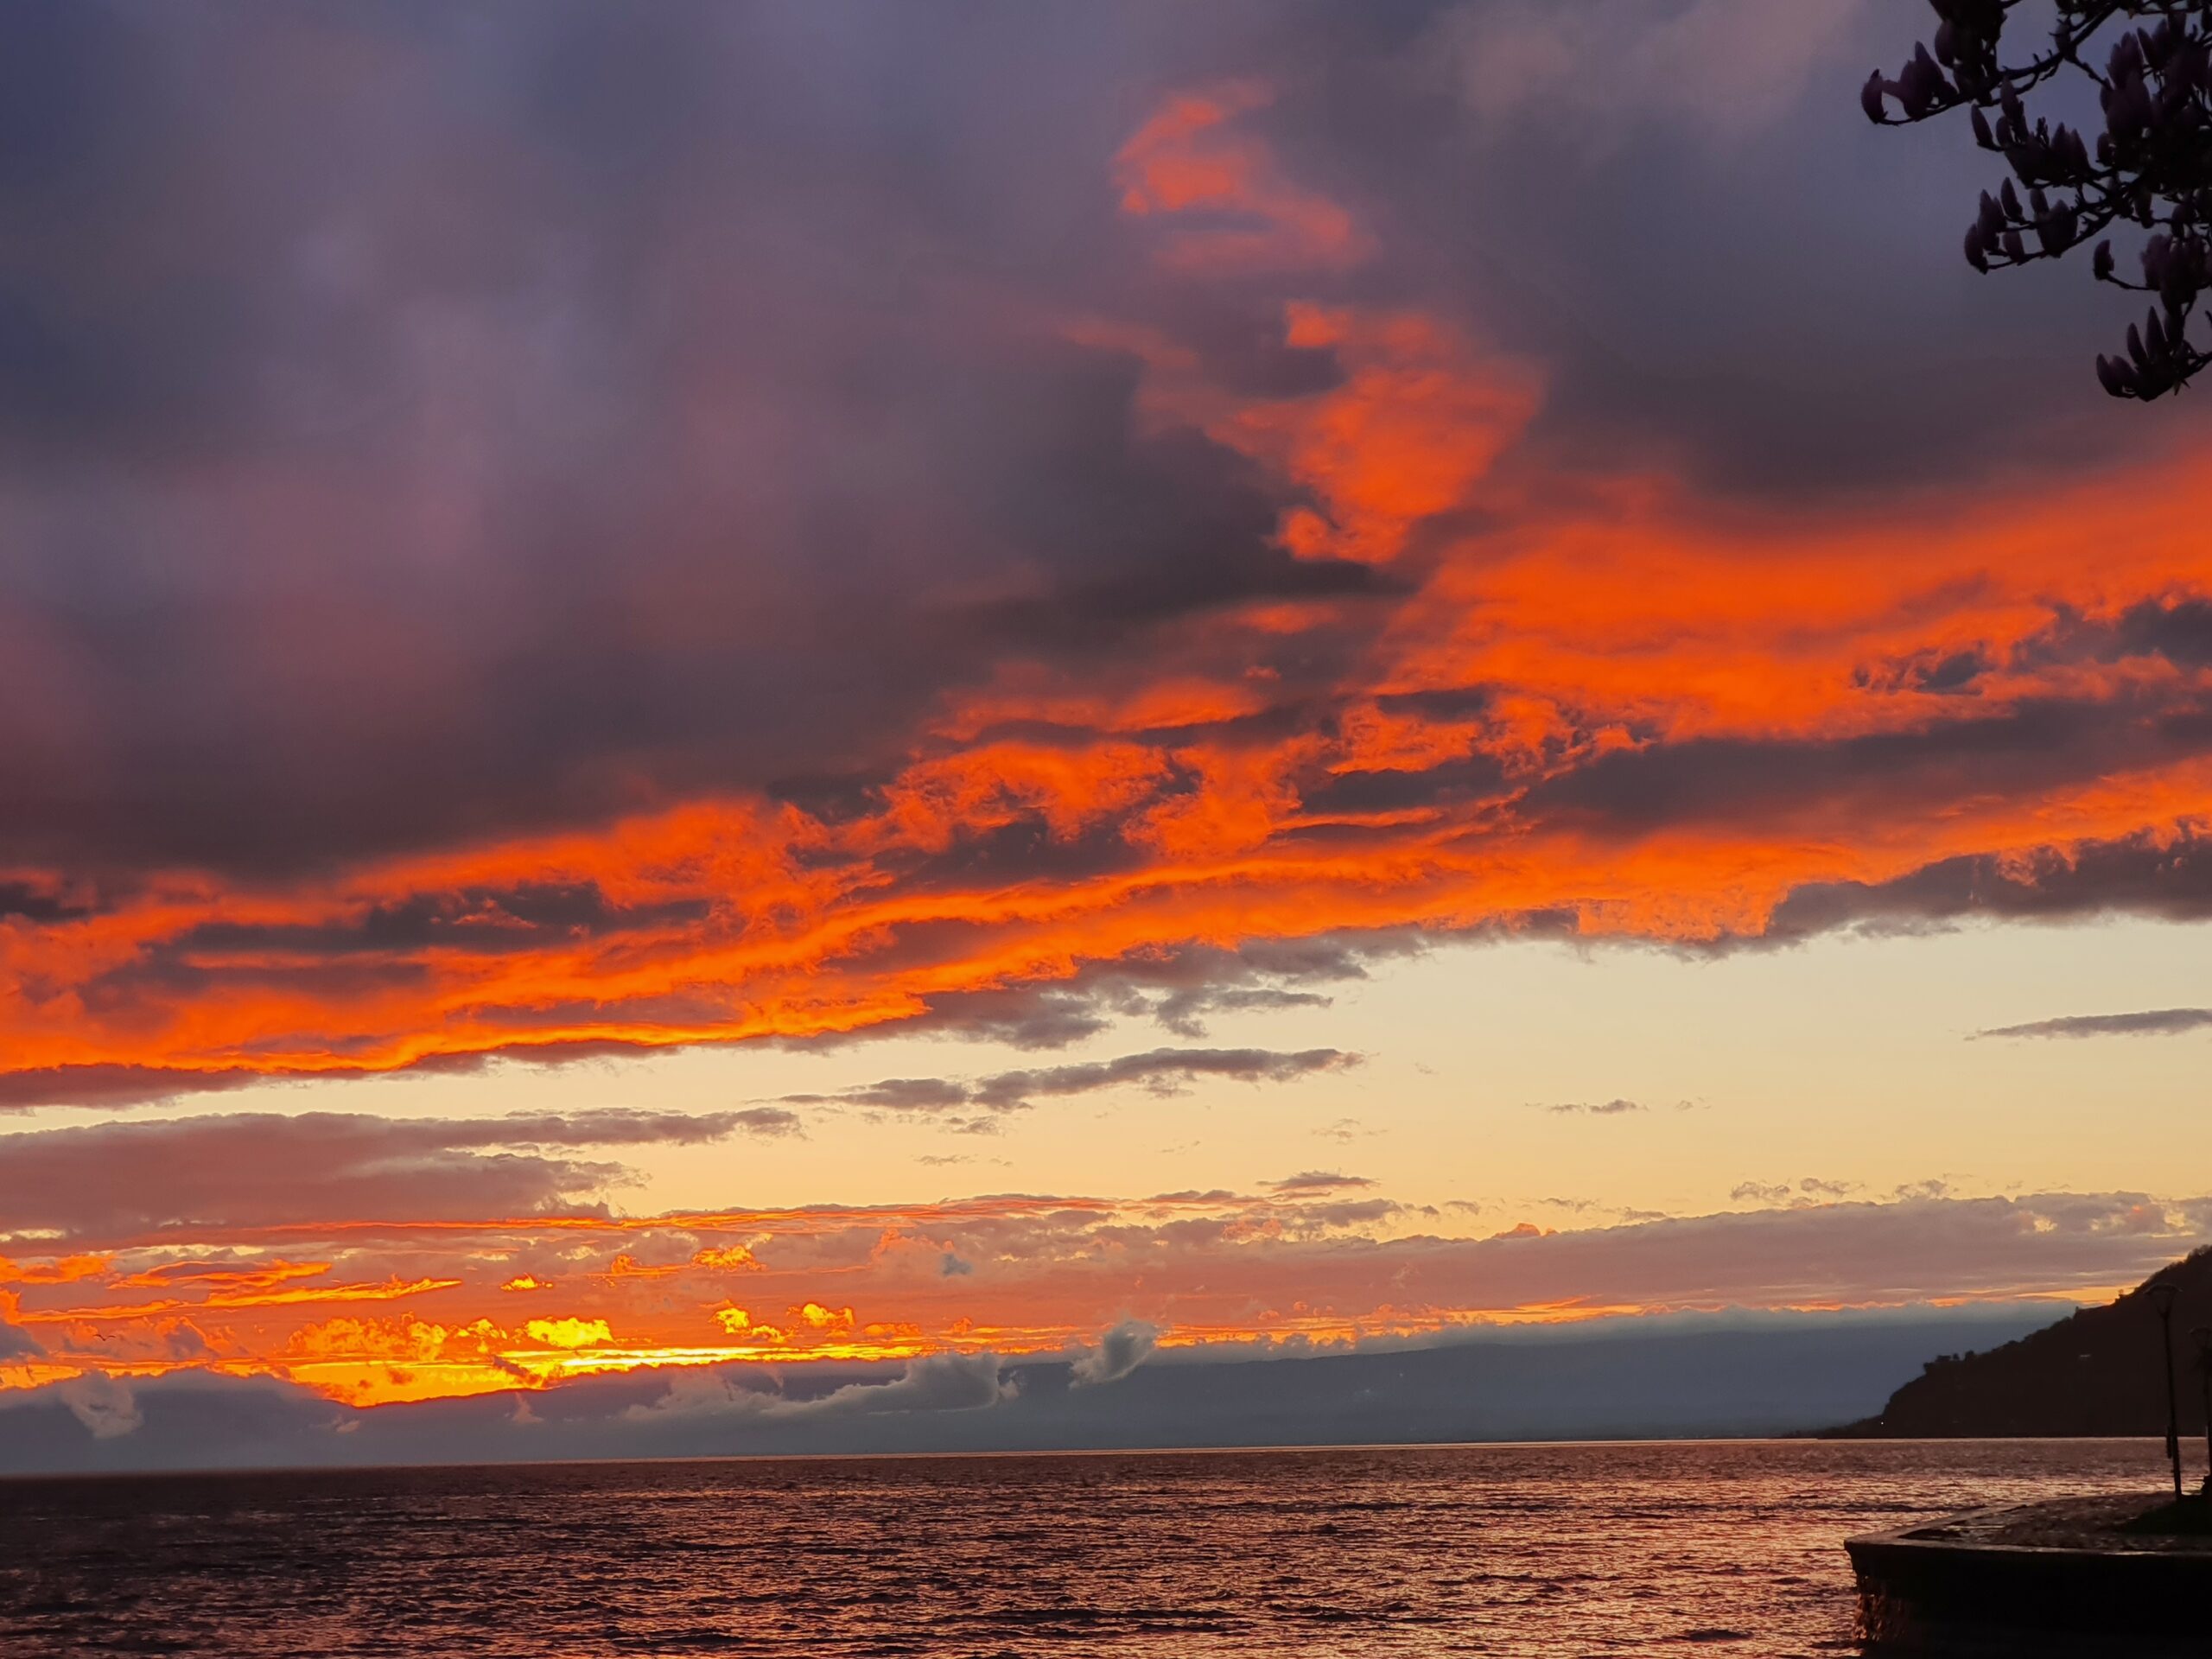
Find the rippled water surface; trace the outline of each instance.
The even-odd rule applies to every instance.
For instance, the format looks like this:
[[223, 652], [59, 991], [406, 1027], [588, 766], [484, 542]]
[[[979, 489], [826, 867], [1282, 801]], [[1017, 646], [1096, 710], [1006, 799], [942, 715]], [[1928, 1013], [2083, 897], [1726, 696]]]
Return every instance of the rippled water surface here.
[[2135, 1442], [1859, 1443], [1740, 1442], [523, 1466], [0, 1483], [0, 1654], [16, 1655], [410, 1656], [855, 1655], [1801, 1655], [1854, 1651], [1846, 1535], [1974, 1504], [2157, 1484], [2158, 1447]]

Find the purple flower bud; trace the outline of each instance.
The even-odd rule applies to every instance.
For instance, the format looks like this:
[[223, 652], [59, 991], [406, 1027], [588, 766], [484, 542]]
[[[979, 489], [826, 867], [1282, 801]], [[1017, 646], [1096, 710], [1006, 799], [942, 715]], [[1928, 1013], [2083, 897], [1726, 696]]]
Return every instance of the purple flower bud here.
[[1996, 141], [1986, 116], [1978, 105], [1970, 111], [1970, 120], [1977, 143], [1983, 149], [1993, 149], [1997, 147]]
[[2112, 99], [2107, 109], [2107, 124], [2111, 135], [2135, 136], [2151, 124], [2154, 112], [2150, 96], [2143, 82], [2139, 78], [2114, 83]]
[[1915, 56], [1903, 69], [1894, 88], [1908, 118], [1916, 119], [1933, 110], [1947, 89], [1942, 71], [1928, 54], [1924, 46], [1916, 47]]
[[2125, 397], [2130, 395], [2131, 380], [2125, 365], [2116, 359], [2100, 354], [2096, 360], [2096, 373], [2104, 390], [2114, 397]]
[[2140, 257], [2146, 284], [2154, 288], [2161, 286], [2165, 271], [2171, 246], [2170, 238], [2162, 233], [2150, 238], [2141, 251]]
[[2113, 276], [2114, 260], [2110, 240], [2107, 238], [2098, 244], [2093, 254], [2093, 276], [2099, 280], [2107, 280]]
[[1878, 68], [1862, 86], [1860, 99], [1862, 109], [1871, 121], [1880, 124], [1886, 120], [1883, 99], [1886, 82]]

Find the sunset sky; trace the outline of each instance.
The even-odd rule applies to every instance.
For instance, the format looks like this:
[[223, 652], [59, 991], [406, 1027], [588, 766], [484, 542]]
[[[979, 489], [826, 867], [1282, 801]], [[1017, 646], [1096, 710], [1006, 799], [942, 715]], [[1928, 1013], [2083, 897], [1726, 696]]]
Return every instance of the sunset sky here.
[[12, 7], [0, 48], [0, 1404], [61, 1400], [95, 1435], [128, 1432], [134, 1389], [177, 1372], [272, 1380], [352, 1405], [549, 1389], [584, 1373], [742, 1362], [770, 1389], [800, 1361], [1069, 1355], [1102, 1382], [1177, 1347], [1288, 1354], [1529, 1321], [2099, 1297], [2203, 1240], [2212, 1213], [2204, 934], [2212, 897], [2212, 462], [2197, 398], [2117, 404], [2090, 372], [2124, 315], [2071, 264], [1978, 277], [1957, 247], [1992, 166], [1956, 125], [1870, 127], [1856, 87], [1907, 54], [1928, 13], [1909, 0], [1497, 0], [1427, 4], [172, 6]]

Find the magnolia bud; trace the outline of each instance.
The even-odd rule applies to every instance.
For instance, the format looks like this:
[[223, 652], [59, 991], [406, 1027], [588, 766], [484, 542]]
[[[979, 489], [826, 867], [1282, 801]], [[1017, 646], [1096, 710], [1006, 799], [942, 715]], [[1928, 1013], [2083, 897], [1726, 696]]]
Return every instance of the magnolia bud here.
[[1878, 68], [1862, 86], [1860, 99], [1862, 108], [1871, 121], [1880, 124], [1886, 120], [1883, 100], [1885, 80]]

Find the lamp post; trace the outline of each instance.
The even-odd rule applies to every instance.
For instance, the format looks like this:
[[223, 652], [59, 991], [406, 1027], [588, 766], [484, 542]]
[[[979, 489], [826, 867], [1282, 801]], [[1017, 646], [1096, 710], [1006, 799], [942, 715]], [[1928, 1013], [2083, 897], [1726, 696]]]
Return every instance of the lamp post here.
[[2172, 1353], [2171, 1319], [2178, 1287], [2171, 1281], [2154, 1281], [2148, 1288], [2148, 1294], [2161, 1322], [2168, 1414], [2165, 1446], [2171, 1465], [2175, 1499], [2177, 1503], [2183, 1497], [2179, 1444], [2177, 1401]]
[[2192, 1332], [2197, 1350], [2197, 1366], [2205, 1427], [2208, 1459], [2207, 1471], [2202, 1493], [2206, 1499], [2212, 1499], [2212, 1327], [2198, 1327]]

